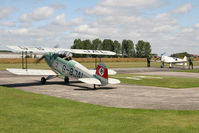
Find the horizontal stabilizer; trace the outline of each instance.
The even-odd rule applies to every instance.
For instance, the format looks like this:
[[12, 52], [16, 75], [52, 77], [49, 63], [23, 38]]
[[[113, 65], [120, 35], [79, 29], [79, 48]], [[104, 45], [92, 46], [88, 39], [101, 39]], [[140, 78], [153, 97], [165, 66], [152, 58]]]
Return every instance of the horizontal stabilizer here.
[[19, 69], [11, 68], [7, 68], [6, 70], [14, 74], [19, 75], [44, 75], [42, 76], [49, 75], [57, 75], [54, 71], [50, 70], [35, 69], [26, 69], [28, 70], [24, 69]]
[[[108, 75], [113, 75], [117, 74], [117, 72], [111, 69], [108, 69]], [[92, 74], [96, 74], [96, 70], [89, 70]]]
[[111, 84], [119, 84], [120, 82], [120, 80], [111, 78], [108, 78], [108, 83]]
[[98, 79], [94, 78], [79, 78], [81, 79], [77, 79], [83, 82], [88, 84], [92, 84], [101, 85], [101, 83]]

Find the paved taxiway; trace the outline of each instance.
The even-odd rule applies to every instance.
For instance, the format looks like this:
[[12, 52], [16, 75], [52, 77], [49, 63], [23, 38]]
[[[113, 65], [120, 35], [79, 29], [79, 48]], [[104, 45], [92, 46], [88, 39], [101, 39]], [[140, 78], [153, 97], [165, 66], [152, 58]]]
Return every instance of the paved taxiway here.
[[[175, 89], [156, 87], [129, 85], [122, 84], [116, 85], [109, 85], [92, 91], [92, 86], [76, 81], [71, 81], [70, 85], [65, 85], [62, 79], [55, 78], [51, 80], [45, 85], [40, 85], [40, 76], [17, 76], [9, 73], [5, 71], [0, 71], [0, 86], [4, 86], [11, 87], [30, 92], [64, 98], [82, 102], [106, 106], [126, 108], [133, 108], [156, 109], [170, 109], [195, 110], [199, 110], [199, 87], [197, 88], [179, 89]], [[130, 68], [128, 72], [133, 72]], [[184, 76], [188, 75], [185, 72]]]

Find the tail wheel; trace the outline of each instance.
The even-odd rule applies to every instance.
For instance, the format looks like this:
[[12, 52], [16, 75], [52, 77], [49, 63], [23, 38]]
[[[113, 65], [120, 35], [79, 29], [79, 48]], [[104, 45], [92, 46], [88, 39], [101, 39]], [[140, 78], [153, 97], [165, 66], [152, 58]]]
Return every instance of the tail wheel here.
[[41, 78], [41, 83], [44, 84], [46, 83], [46, 78], [44, 77]]
[[69, 83], [69, 77], [65, 76], [64, 81], [65, 83]]

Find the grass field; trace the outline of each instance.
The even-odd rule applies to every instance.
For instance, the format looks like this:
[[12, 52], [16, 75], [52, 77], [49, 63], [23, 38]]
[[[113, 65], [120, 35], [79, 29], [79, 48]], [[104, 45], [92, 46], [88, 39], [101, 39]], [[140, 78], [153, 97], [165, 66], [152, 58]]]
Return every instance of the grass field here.
[[[140, 67], [146, 67], [146, 62], [104, 62], [108, 67], [109, 68], [125, 68]], [[1, 63], [0, 61], [0, 70], [5, 70], [7, 68], [21, 68], [21, 63]], [[48, 69], [49, 68], [47, 64], [45, 63], [37, 63], [39, 64], [32, 63], [28, 63], [28, 68], [46, 69]], [[80, 64], [82, 64], [87, 67], [90, 68], [95, 68], [95, 63], [93, 62], [83, 62]], [[152, 62], [151, 65], [151, 67], [158, 67], [158, 68], [160, 67], [160, 63], [154, 62]], [[165, 65], [165, 67], [168, 67], [168, 65]], [[199, 62], [198, 63], [199, 65]]]
[[175, 70], [175, 72], [186, 72], [199, 73], [199, 69], [195, 69], [191, 70]]
[[[106, 65], [110, 68], [121, 68], [136, 67], [146, 67], [146, 63], [144, 62], [105, 62]], [[21, 68], [22, 65], [19, 63], [0, 63], [0, 70], [5, 70], [7, 68]], [[33, 70], [33, 68], [42, 69], [49, 69], [49, 66], [45, 63], [39, 63], [37, 64], [33, 63], [29, 63], [28, 66], [28, 68], [32, 68]], [[95, 63], [87, 62], [89, 63], [80, 63], [82, 64], [88, 68], [95, 68]]]
[[138, 85], [153, 86], [160, 87], [173, 88], [177, 89], [184, 88], [188, 88], [199, 87], [199, 80], [198, 78], [182, 77], [164, 76], [154, 76], [144, 75], [126, 74], [118, 74], [114, 76], [111, 77], [119, 79], [122, 82], [120, 83], [133, 84]]
[[133, 109], [123, 109], [107, 107], [92, 105], [53, 97], [25, 92], [18, 90], [10, 88], [0, 87], [0, 133], [199, 133], [199, 127], [198, 125], [199, 121], [199, 111], [185, 111], [155, 110]]

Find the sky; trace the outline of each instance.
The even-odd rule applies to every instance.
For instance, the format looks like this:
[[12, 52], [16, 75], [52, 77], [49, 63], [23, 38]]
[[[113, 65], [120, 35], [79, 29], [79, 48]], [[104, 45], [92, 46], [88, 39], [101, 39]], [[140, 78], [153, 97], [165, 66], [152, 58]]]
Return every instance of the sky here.
[[183, 52], [185, 51], [194, 54], [199, 54], [199, 0], [0, 0], [0, 49], [7, 49], [6, 45], [34, 46], [53, 47], [57, 45], [62, 48], [70, 48], [73, 44], [74, 39], [80, 38], [81, 40], [88, 39], [92, 40], [98, 38], [102, 40], [107, 39], [117, 40], [121, 43], [123, 39], [132, 40], [136, 46], [138, 40], [142, 40], [150, 42], [152, 49], [152, 53], [160, 54], [166, 52], [167, 56], [173, 53]]

